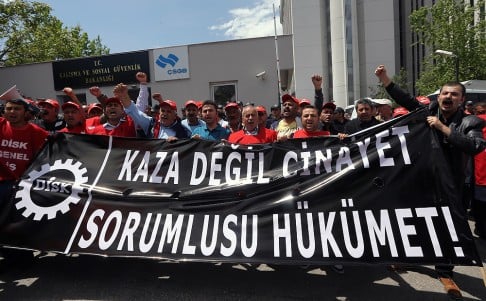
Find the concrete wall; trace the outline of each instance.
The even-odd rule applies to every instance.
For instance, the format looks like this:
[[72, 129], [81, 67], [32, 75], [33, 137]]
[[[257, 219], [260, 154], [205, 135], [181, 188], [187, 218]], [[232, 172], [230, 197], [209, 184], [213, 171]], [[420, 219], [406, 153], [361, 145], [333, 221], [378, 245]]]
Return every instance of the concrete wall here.
[[[210, 83], [236, 82], [238, 99], [244, 102], [249, 101], [267, 106], [267, 108], [278, 101], [278, 86], [275, 45], [274, 37], [237, 40], [189, 45], [190, 78], [149, 83], [152, 93], [160, 92], [165, 99], [174, 99], [180, 108], [186, 100], [191, 99], [201, 100], [210, 99]], [[54, 98], [58, 95], [63, 95], [62, 91], [55, 91], [52, 72], [52, 64], [48, 62], [12, 67], [0, 68], [0, 94], [15, 83], [24, 95], [34, 98]], [[291, 36], [278, 36], [280, 65], [280, 69], [293, 69], [293, 56], [291, 44]], [[74, 89], [75, 93], [86, 93], [88, 103], [96, 102], [95, 98], [85, 89]], [[154, 73], [154, 59], [152, 50], [149, 50], [150, 74]], [[112, 95], [113, 86], [103, 86], [102, 91], [107, 95]], [[255, 75], [263, 71], [267, 72], [264, 80], [258, 79]]]

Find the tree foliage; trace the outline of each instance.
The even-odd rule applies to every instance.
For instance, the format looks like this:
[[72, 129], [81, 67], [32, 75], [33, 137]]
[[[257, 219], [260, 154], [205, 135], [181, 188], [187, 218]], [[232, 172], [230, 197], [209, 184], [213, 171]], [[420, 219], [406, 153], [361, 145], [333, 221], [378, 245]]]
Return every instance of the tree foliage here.
[[4, 4], [0, 2], [0, 64], [7, 66], [69, 58], [109, 54], [109, 49], [103, 45], [99, 36], [92, 40], [90, 40], [87, 33], [83, 32], [79, 25], [72, 28], [65, 27], [62, 22], [51, 14], [52, 9], [46, 4], [38, 2], [30, 2], [22, 0], [16, 0]]
[[449, 51], [456, 55], [459, 61], [459, 81], [474, 79], [486, 79], [486, 37], [485, 0], [478, 1], [474, 6], [469, 5], [470, 1], [458, 0], [438, 0], [432, 7], [423, 7], [413, 12], [410, 17], [411, 28], [418, 34], [418, 44], [424, 45], [431, 51], [423, 63], [423, 70], [420, 74], [420, 78], [416, 83], [417, 90], [422, 94], [427, 94], [436, 90], [443, 83], [455, 79], [455, 58], [435, 53], [437, 49]]

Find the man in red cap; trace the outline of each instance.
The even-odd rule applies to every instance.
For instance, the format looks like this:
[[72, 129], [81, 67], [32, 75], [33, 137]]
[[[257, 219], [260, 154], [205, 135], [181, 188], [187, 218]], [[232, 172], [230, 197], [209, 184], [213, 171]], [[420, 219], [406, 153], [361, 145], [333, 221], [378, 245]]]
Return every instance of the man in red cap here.
[[239, 104], [235, 102], [228, 102], [225, 107], [225, 112], [227, 119], [227, 123], [228, 121], [227, 127], [231, 132], [235, 132], [240, 130], [241, 128], [241, 113]]
[[38, 107], [40, 108], [40, 112], [38, 118], [33, 122], [43, 128], [49, 132], [53, 133], [65, 127], [65, 122], [63, 118], [59, 116], [60, 106], [57, 100], [52, 99], [43, 100], [38, 102]]
[[105, 100], [105, 107], [104, 114], [107, 120], [105, 123], [92, 127], [90, 126], [85, 129], [88, 134], [101, 135], [115, 136], [124, 137], [137, 137], [135, 125], [131, 117], [125, 115], [121, 101], [118, 97], [112, 97]]
[[84, 134], [86, 133], [85, 117], [84, 112], [82, 108], [79, 104], [72, 102], [67, 102], [62, 105], [62, 109], [64, 114], [64, 119], [66, 123], [66, 127], [58, 131], [62, 132]]
[[300, 118], [298, 118], [298, 112], [299, 100], [293, 96], [289, 94], [282, 95], [282, 105], [283, 109], [282, 114], [282, 119], [272, 124], [272, 128], [277, 132], [278, 138], [279, 141], [283, 141], [289, 138], [291, 138], [293, 133], [302, 127]]
[[197, 102], [193, 100], [188, 100], [185, 104], [185, 110], [186, 118], [181, 122], [183, 126], [184, 126], [189, 129], [191, 133], [195, 130], [194, 129], [200, 126], [204, 126], [205, 122], [204, 121], [199, 119], [199, 109], [198, 102]]
[[175, 102], [171, 100], [164, 100], [159, 102], [160, 109], [159, 110], [159, 116], [158, 121], [156, 118], [148, 116], [141, 111], [130, 98], [128, 92], [128, 87], [123, 84], [118, 84], [114, 89], [114, 93], [121, 101], [126, 112], [133, 120], [137, 126], [141, 128], [147, 137], [151, 137], [161, 139], [166, 139], [169, 141], [185, 138], [190, 138], [191, 134], [190, 130], [181, 125], [181, 121], [177, 115], [177, 106]]
[[88, 118], [100, 116], [103, 114], [103, 109], [101, 105], [102, 104], [97, 103], [93, 103], [89, 105], [88, 108], [87, 112]]
[[259, 105], [260, 106], [256, 106], [257, 111], [259, 119], [259, 127], [264, 128], [266, 127], [266, 124], [268, 117], [266, 110], [267, 109], [263, 106]]

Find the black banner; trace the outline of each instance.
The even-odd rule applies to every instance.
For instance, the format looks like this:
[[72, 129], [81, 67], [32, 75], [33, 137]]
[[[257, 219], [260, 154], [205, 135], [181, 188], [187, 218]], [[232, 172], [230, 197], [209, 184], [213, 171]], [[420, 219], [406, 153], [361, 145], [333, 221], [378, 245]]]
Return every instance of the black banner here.
[[57, 61], [52, 62], [54, 85], [55, 90], [61, 90], [65, 87], [80, 88], [85, 88], [93, 86], [100, 86], [115, 85], [122, 82], [126, 84], [136, 83], [135, 76], [137, 72], [146, 72], [149, 81], [150, 80], [149, 58], [148, 51], [135, 52], [94, 57]]
[[228, 145], [206, 141], [182, 140], [174, 142], [82, 135], [59, 135], [50, 141], [19, 183], [18, 188], [4, 212], [10, 212], [2, 221], [0, 244], [49, 251], [208, 261], [257, 262], [293, 264], [369, 263], [446, 264], [481, 265], [460, 199], [451, 179], [450, 172], [434, 134], [425, 121], [426, 112], [422, 110], [379, 125], [344, 142], [334, 137], [289, 140], [283, 143], [248, 146]]

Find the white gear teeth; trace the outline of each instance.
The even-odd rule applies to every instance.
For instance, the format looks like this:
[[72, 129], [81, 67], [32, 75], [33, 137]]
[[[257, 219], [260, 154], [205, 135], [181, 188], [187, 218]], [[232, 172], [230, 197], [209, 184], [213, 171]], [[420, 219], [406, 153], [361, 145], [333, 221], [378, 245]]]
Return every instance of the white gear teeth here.
[[[22, 215], [27, 218], [33, 214], [34, 214], [33, 220], [40, 221], [45, 215], [48, 220], [56, 218], [57, 212], [64, 214], [70, 210], [70, 204], [77, 204], [80, 200], [79, 192], [80, 193], [85, 189], [81, 186], [89, 181], [86, 175], [87, 171], [86, 167], [81, 169], [82, 163], [80, 162], [73, 163], [73, 159], [68, 159], [63, 163], [61, 159], [55, 161], [53, 165], [45, 164], [42, 165], [40, 170], [34, 170], [29, 173], [27, 179], [21, 181], [18, 186], [23, 188], [16, 193], [15, 197], [21, 200], [15, 204], [17, 209], [24, 209]], [[71, 194], [63, 201], [52, 206], [45, 207], [37, 205], [32, 201], [30, 193], [31, 191], [33, 181], [49, 172], [55, 171], [56, 170], [65, 170], [71, 172], [74, 176], [74, 180], [71, 189]]]

